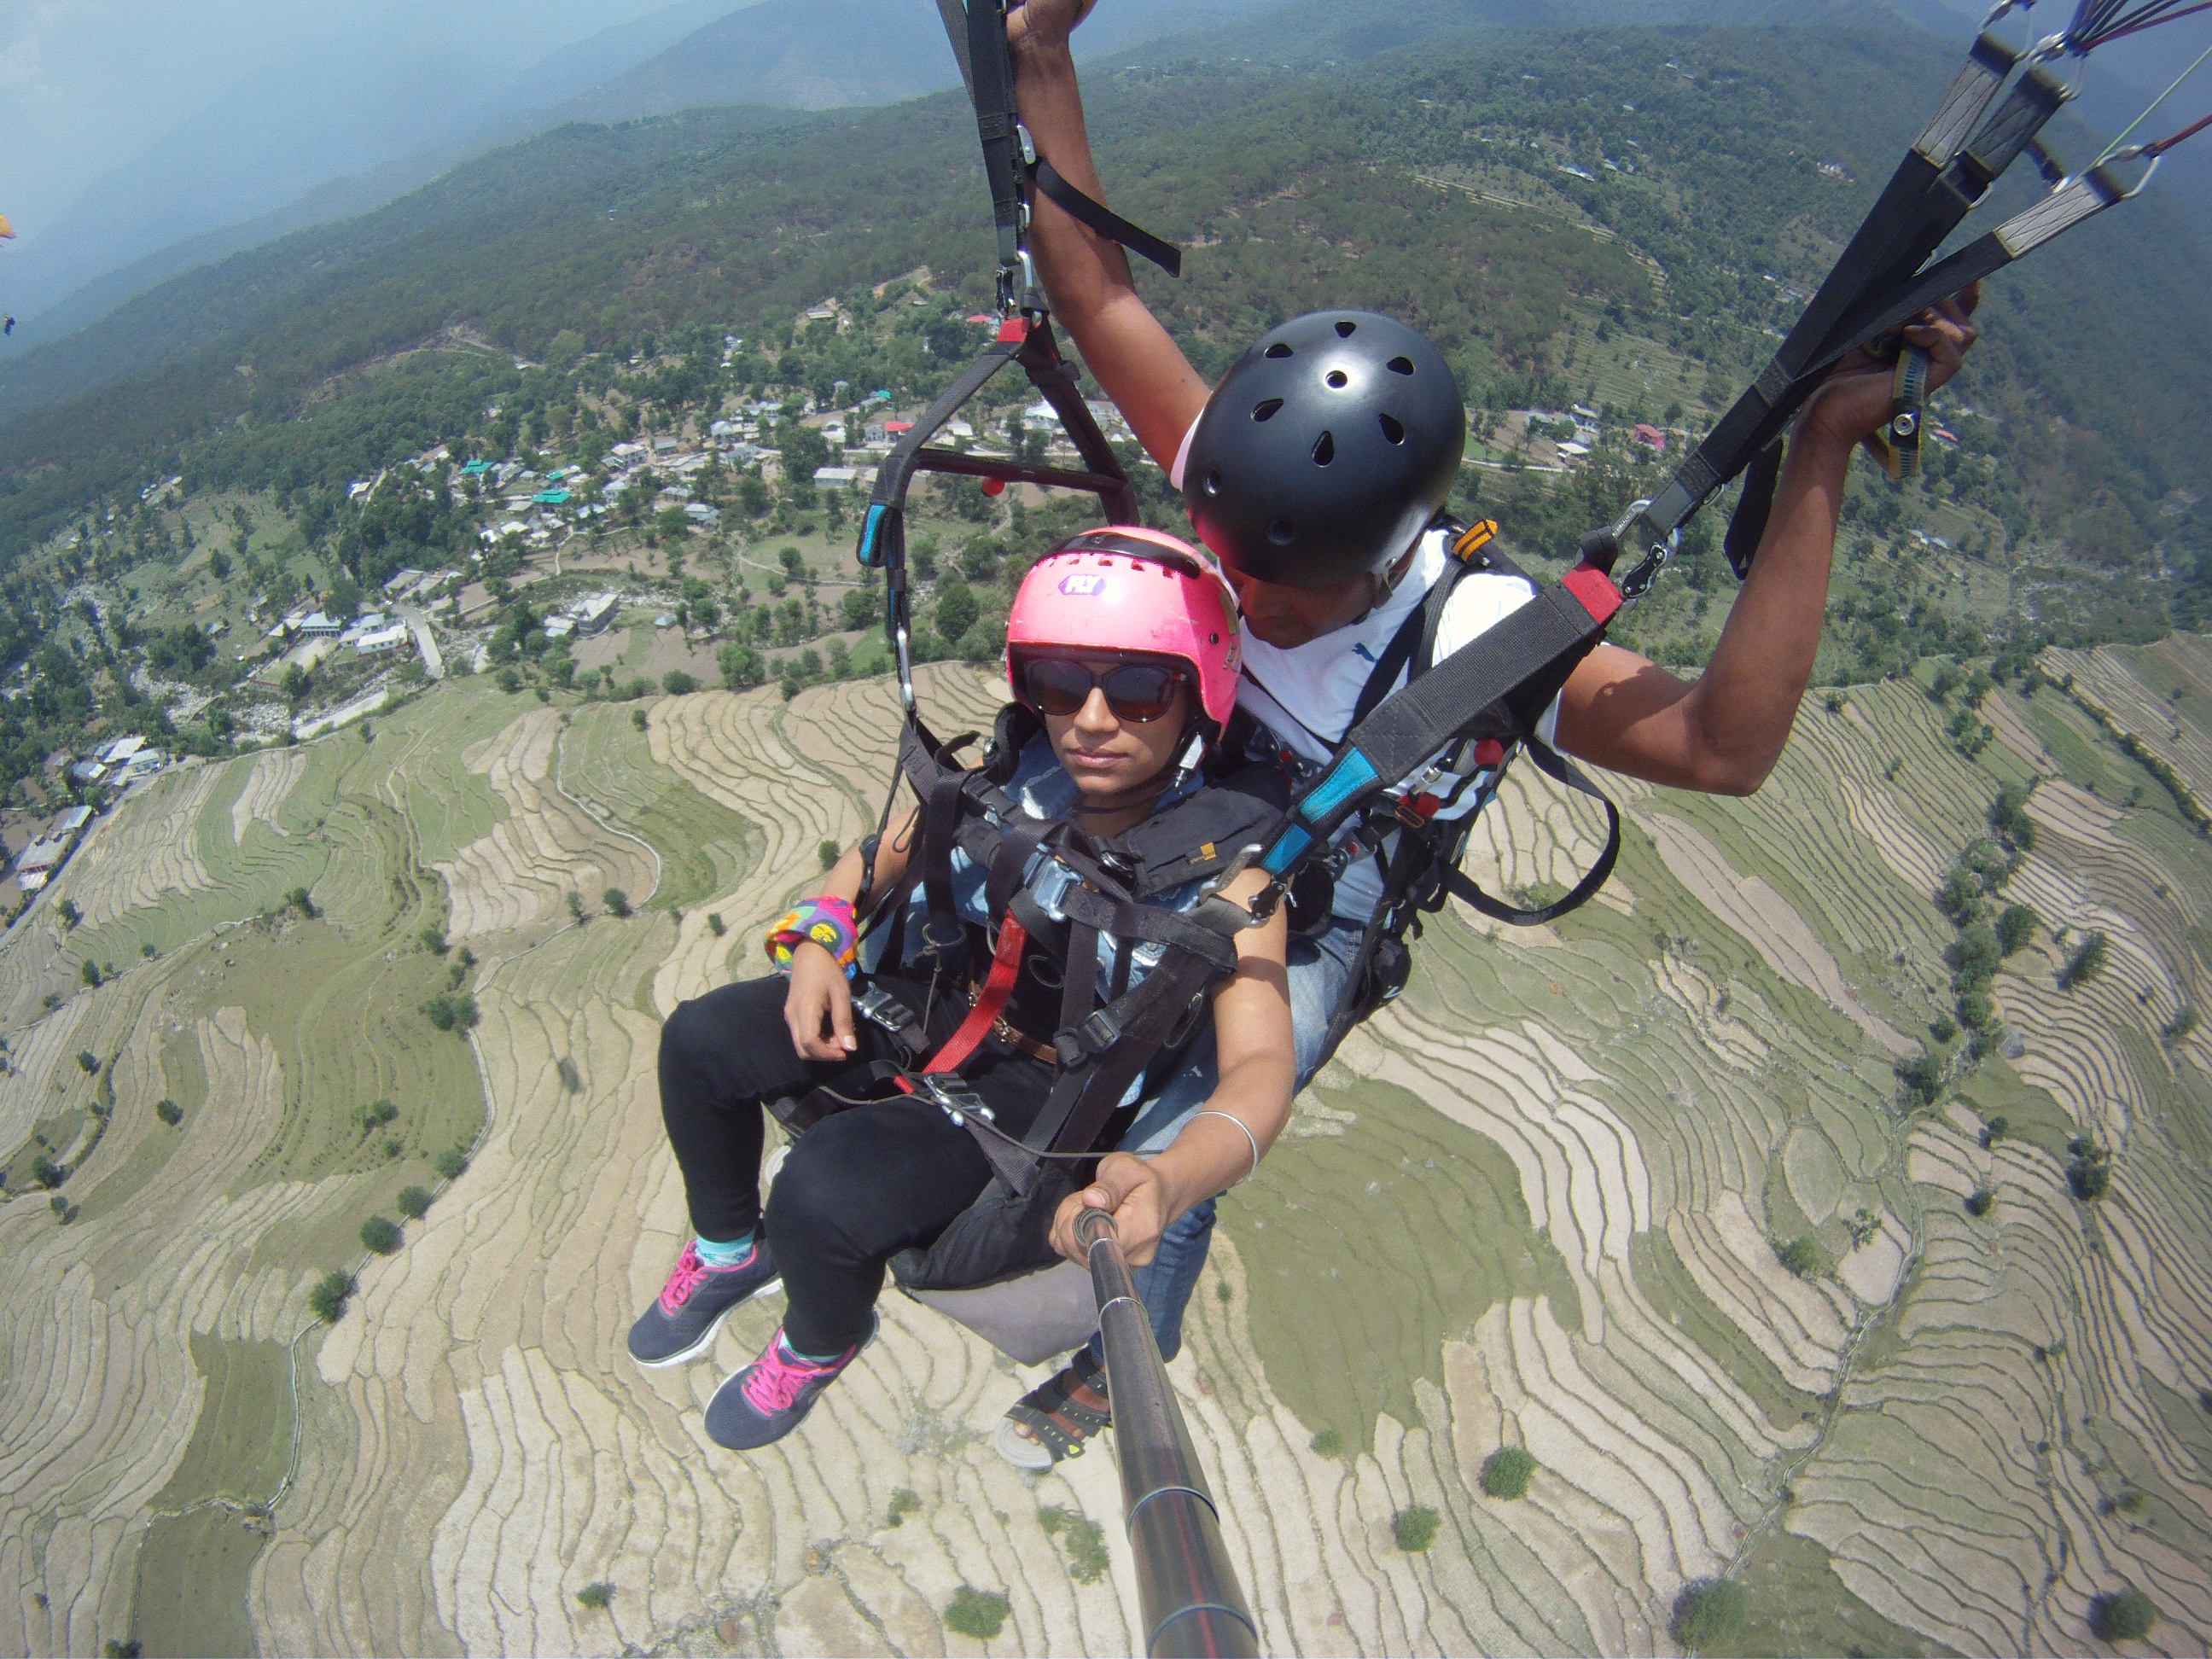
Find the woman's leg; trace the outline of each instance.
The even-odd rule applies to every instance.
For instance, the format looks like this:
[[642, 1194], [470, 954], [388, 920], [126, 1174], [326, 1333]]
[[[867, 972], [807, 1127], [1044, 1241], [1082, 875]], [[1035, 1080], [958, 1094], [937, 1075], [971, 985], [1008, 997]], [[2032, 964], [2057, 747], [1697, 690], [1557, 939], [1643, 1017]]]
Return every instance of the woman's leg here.
[[759, 1171], [763, 1140], [763, 1101], [804, 1091], [850, 1068], [802, 1060], [793, 1050], [783, 1014], [787, 981], [775, 976], [726, 985], [679, 1006], [663, 1026], [658, 1056], [663, 1121], [684, 1176], [691, 1223], [699, 1237], [710, 1241], [738, 1240], [756, 1229], [760, 1217]]
[[775, 1244], [787, 1297], [784, 1329], [791, 1349], [819, 1358], [841, 1354], [868, 1336], [887, 1263], [898, 1250], [932, 1243], [988, 1186], [993, 1169], [972, 1136], [936, 1109], [915, 1101], [900, 1100], [850, 1109], [813, 1126], [798, 1142], [781, 1169], [769, 1202], [768, 1231]]

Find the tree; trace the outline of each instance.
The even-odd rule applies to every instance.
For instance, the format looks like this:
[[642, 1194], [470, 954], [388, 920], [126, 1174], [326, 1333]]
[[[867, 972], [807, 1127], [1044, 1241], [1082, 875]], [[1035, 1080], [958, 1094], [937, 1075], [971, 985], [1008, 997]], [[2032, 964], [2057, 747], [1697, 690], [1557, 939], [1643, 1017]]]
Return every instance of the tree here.
[[319, 913], [312, 900], [310, 890], [304, 886], [296, 886], [286, 894], [286, 906], [300, 913], [304, 917], [313, 920]]
[[1741, 1632], [1745, 1618], [1747, 1599], [1741, 1585], [1723, 1578], [1705, 1578], [1686, 1585], [1676, 1598], [1669, 1626], [1677, 1641], [1688, 1649], [1703, 1649], [1724, 1644]]
[[1401, 1551], [1409, 1553], [1424, 1553], [1432, 1545], [1440, 1524], [1440, 1518], [1435, 1509], [1416, 1504], [1399, 1511], [1394, 1516], [1392, 1526], [1394, 1541]]
[[96, 1055], [91, 1050], [81, 1050], [76, 1057], [81, 1070], [88, 1075], [94, 1074], [99, 1071], [100, 1063]]
[[609, 886], [602, 894], [603, 903], [608, 913], [618, 918], [626, 918], [631, 915], [631, 905], [624, 891], [618, 888]]
[[387, 1255], [397, 1253], [404, 1243], [403, 1229], [386, 1216], [377, 1215], [364, 1222], [360, 1230], [360, 1238], [364, 1247], [375, 1254]]
[[395, 1206], [404, 1218], [418, 1221], [425, 1216], [433, 1201], [433, 1195], [428, 1189], [418, 1185], [411, 1185], [401, 1190], [395, 1199]]
[[441, 1177], [449, 1182], [457, 1180], [468, 1168], [468, 1160], [465, 1152], [458, 1146], [441, 1152], [433, 1160], [433, 1166]]
[[945, 584], [939, 591], [935, 608], [935, 620], [938, 631], [948, 645], [956, 645], [975, 623], [981, 611], [980, 604], [971, 589], [963, 583], [954, 581]]
[[73, 900], [65, 898], [59, 902], [58, 908], [66, 929], [74, 929], [82, 921], [81, 910]]
[[825, 872], [834, 866], [842, 854], [842, 849], [836, 841], [825, 838], [817, 846], [817, 856]]
[[615, 1587], [609, 1582], [600, 1581], [586, 1584], [576, 1592], [576, 1601], [587, 1610], [602, 1611], [608, 1607], [615, 1592]]
[[2109, 939], [2104, 930], [2092, 930], [2057, 976], [2061, 988], [2071, 990], [2096, 978], [2106, 966], [2109, 954]]
[[2159, 1621], [2160, 1610], [2147, 1594], [2132, 1587], [2123, 1591], [2101, 1595], [2092, 1601], [2089, 1618], [2092, 1632], [2101, 1641], [2112, 1644], [2140, 1639], [2148, 1635]]
[[662, 683], [664, 690], [669, 696], [686, 696], [699, 690], [699, 682], [696, 677], [684, 671], [673, 670], [665, 675]]
[[708, 913], [706, 917], [706, 924], [711, 934], [718, 938], [725, 936], [726, 930], [726, 925], [720, 913]]
[[1521, 1446], [1504, 1446], [1490, 1455], [1482, 1466], [1480, 1480], [1485, 1493], [1501, 1499], [1515, 1499], [1524, 1496], [1538, 1464], [1531, 1454]]
[[308, 1297], [310, 1309], [323, 1323], [333, 1325], [343, 1316], [347, 1303], [356, 1286], [356, 1282], [351, 1275], [341, 1270], [333, 1270], [311, 1289]]
[[734, 690], [748, 690], [761, 685], [765, 680], [765, 665], [760, 653], [750, 645], [734, 641], [724, 645], [717, 657], [726, 688]]
[[2007, 907], [1996, 919], [1996, 930], [2001, 951], [2005, 957], [2015, 953], [2031, 941], [2040, 925], [2039, 915], [2030, 906], [2024, 903], [2015, 903]]
[[311, 689], [310, 677], [300, 663], [295, 661], [287, 665], [280, 680], [279, 688], [283, 696], [295, 708], [305, 701]]
[[96, 988], [102, 983], [102, 975], [99, 966], [90, 959], [87, 959], [81, 964], [81, 977], [84, 984], [89, 988]]
[[155, 1107], [157, 1118], [164, 1124], [173, 1127], [180, 1125], [184, 1115], [182, 1109], [173, 1099], [164, 1098]]
[[1800, 1278], [1810, 1277], [1820, 1268], [1821, 1261], [1819, 1247], [1810, 1237], [1801, 1237], [1777, 1247], [1777, 1258], [1788, 1272]]

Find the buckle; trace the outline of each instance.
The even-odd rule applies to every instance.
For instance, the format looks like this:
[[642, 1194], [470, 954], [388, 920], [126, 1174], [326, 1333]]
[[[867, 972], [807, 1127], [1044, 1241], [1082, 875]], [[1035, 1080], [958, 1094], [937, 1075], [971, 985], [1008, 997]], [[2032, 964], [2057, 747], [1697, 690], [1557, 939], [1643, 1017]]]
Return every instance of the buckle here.
[[994, 1111], [972, 1091], [957, 1073], [922, 1073], [916, 1079], [919, 1092], [931, 1103], [945, 1110], [955, 1125], [964, 1125], [966, 1115], [972, 1115], [987, 1121], [994, 1121]]
[[1409, 828], [1419, 829], [1425, 827], [1441, 805], [1439, 799], [1432, 793], [1424, 792], [1399, 797], [1395, 802], [1395, 813], [1397, 819]]
[[1121, 1026], [1105, 1009], [1099, 1009], [1090, 1015], [1078, 1027], [1064, 1028], [1054, 1035], [1054, 1047], [1062, 1067], [1072, 1068], [1110, 1049], [1122, 1035]]

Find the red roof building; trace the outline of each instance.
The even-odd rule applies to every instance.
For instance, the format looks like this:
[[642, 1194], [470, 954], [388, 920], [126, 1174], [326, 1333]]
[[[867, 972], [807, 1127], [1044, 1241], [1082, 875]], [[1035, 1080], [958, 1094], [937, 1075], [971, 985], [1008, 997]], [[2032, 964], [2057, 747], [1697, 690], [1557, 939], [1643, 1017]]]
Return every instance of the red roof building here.
[[1658, 453], [1663, 454], [1667, 447], [1667, 434], [1657, 428], [1645, 423], [1638, 423], [1632, 428], [1632, 436], [1635, 441], [1644, 444]]

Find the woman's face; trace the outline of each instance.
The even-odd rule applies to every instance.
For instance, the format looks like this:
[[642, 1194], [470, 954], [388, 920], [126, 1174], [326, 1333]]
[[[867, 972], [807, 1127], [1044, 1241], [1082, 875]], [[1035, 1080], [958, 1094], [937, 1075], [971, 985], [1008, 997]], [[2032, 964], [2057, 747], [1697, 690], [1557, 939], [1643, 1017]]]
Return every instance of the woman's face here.
[[[1076, 783], [1087, 805], [1096, 807], [1122, 804], [1122, 798], [1139, 796], [1173, 765], [1189, 722], [1192, 694], [1188, 683], [1178, 679], [1171, 705], [1162, 717], [1141, 722], [1116, 716], [1103, 690], [1094, 684], [1082, 706], [1071, 716], [1042, 715], [1047, 732], [1059, 761]], [[1119, 659], [1076, 659], [1096, 677], [1111, 671]]]

